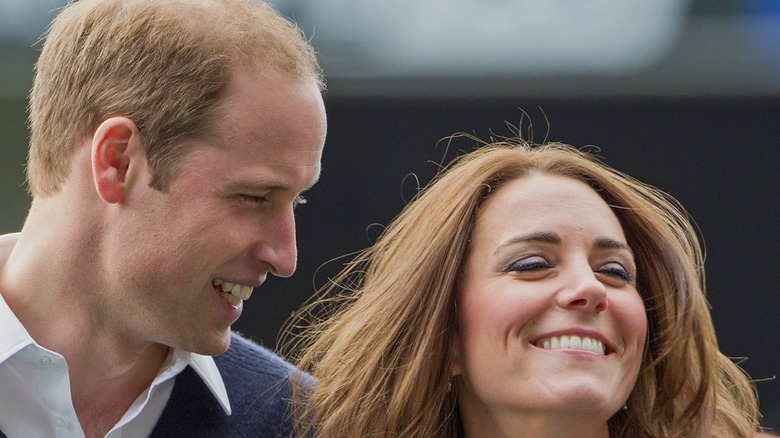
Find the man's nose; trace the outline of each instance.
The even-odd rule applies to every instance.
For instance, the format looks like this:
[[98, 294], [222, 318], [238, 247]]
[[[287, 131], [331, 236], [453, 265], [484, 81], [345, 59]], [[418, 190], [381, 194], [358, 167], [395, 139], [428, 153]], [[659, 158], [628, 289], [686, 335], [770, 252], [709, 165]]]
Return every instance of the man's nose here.
[[293, 212], [291, 208], [283, 212], [280, 212], [262, 223], [260, 232], [261, 238], [255, 245], [253, 252], [253, 257], [269, 266], [271, 274], [281, 277], [290, 277], [296, 269], [297, 255], [295, 221]]

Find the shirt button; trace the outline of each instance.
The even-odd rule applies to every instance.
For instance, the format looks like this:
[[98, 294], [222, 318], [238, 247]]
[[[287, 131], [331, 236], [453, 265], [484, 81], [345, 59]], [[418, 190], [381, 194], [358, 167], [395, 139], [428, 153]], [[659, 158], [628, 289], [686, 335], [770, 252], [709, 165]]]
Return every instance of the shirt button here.
[[39, 360], [40, 365], [44, 366], [48, 366], [52, 364], [52, 358], [49, 356], [42, 356]]
[[61, 417], [57, 417], [55, 420], [55, 423], [56, 427], [61, 428], [66, 428], [68, 425], [68, 421], [65, 419]]

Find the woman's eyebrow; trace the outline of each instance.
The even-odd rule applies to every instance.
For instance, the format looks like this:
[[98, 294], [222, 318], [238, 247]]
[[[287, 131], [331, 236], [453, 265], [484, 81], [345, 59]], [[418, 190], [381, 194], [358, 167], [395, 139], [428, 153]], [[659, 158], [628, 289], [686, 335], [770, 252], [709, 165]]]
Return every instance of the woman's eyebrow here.
[[495, 255], [505, 248], [519, 243], [530, 242], [538, 242], [554, 244], [561, 244], [561, 239], [559, 235], [553, 232], [541, 231], [543, 232], [534, 232], [515, 236], [504, 242], [497, 247], [494, 253]]
[[[553, 232], [533, 232], [531, 233], [515, 236], [504, 242], [497, 247], [494, 254], [498, 253], [505, 248], [518, 243], [529, 242], [538, 242], [554, 244], [560, 244], [561, 240], [560, 236]], [[593, 247], [597, 249], [619, 249], [624, 250], [630, 253], [633, 258], [633, 252], [627, 244], [619, 240], [608, 237], [600, 237], [595, 240]]]
[[593, 247], [597, 249], [621, 249], [626, 251], [630, 253], [633, 258], [634, 254], [630, 247], [625, 243], [621, 241], [612, 238], [606, 237], [601, 237], [596, 239], [594, 243]]

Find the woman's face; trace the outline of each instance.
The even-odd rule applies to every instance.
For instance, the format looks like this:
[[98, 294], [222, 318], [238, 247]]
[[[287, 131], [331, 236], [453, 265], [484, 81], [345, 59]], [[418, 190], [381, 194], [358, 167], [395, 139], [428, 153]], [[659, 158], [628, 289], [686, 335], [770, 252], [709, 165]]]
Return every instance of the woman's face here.
[[633, 388], [640, 367], [647, 325], [644, 304], [635, 287], [636, 270], [633, 256], [617, 218], [595, 191], [583, 183], [570, 178], [534, 173], [504, 185], [485, 202], [477, 217], [458, 301], [459, 322], [453, 375], [459, 375], [457, 398], [466, 433], [504, 428], [513, 424], [562, 426], [567, 420], [576, 421], [582, 432], [595, 428], [606, 433], [606, 421], [623, 406]]

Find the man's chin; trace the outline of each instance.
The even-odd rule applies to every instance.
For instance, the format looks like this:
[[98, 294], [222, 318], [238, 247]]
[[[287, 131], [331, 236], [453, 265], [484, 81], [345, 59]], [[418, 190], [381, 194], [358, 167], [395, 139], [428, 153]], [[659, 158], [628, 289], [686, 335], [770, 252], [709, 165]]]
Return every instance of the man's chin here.
[[227, 332], [219, 336], [207, 339], [193, 339], [190, 346], [185, 346], [183, 349], [190, 352], [208, 356], [218, 356], [226, 352], [230, 345], [231, 335], [229, 329]]

